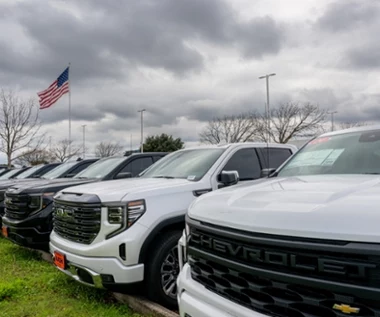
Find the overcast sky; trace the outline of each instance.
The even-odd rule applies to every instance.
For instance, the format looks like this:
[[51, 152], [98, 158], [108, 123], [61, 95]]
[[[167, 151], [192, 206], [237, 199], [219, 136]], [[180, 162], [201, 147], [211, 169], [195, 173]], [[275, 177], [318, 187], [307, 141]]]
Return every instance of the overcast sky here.
[[[128, 150], [131, 133], [134, 147], [138, 146], [140, 139], [140, 123], [138, 109], [145, 108], [145, 134], [169, 133], [181, 138], [189, 145], [197, 144], [198, 134], [206, 122], [214, 116], [265, 108], [265, 82], [257, 77], [274, 72], [278, 75], [270, 79], [271, 106], [288, 101], [308, 101], [337, 112], [337, 121], [380, 120], [379, 72], [380, 68], [380, 2], [376, 0], [225, 0], [116, 0], [112, 1], [96, 0], [32, 0], [26, 1], [0, 0], [0, 86], [15, 89], [26, 97], [37, 97], [36, 93], [48, 87], [71, 61], [70, 77], [72, 96], [72, 136], [80, 143], [82, 139], [82, 125], [86, 124], [87, 146], [91, 148], [100, 140], [120, 141]], [[68, 137], [68, 99], [67, 95], [52, 107], [41, 111], [42, 128], [56, 141]]]

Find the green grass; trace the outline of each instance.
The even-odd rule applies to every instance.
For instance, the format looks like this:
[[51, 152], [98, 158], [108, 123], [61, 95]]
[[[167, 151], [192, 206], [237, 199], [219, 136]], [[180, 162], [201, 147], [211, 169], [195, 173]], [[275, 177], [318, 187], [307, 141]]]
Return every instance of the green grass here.
[[118, 316], [131, 317], [142, 317], [134, 313], [125, 305], [117, 303], [108, 292], [81, 285], [60, 272], [50, 264], [42, 260], [38, 253], [17, 246], [0, 237], [0, 316], [13, 317], [95, 317], [114, 317]]

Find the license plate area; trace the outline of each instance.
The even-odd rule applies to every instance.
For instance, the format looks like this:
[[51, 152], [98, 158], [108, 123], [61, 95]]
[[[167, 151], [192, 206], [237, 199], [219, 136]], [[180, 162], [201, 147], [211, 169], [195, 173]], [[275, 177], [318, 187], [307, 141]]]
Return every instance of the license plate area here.
[[9, 233], [8, 227], [4, 226], [2, 226], [2, 234], [4, 237], [8, 237]]
[[54, 251], [54, 264], [59, 268], [64, 270], [65, 268], [66, 270], [66, 259], [65, 255], [60, 253], [56, 251]]

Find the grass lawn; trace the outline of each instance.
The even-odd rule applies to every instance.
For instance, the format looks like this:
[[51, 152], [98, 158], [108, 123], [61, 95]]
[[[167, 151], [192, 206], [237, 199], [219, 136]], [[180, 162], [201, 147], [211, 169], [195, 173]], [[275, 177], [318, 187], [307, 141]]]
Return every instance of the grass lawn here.
[[118, 316], [133, 317], [143, 317], [130, 311], [126, 305], [119, 304], [105, 291], [84, 286], [72, 280], [56, 269], [50, 264], [41, 259], [39, 254], [17, 246], [0, 237], [0, 316], [13, 317], [112, 317]]

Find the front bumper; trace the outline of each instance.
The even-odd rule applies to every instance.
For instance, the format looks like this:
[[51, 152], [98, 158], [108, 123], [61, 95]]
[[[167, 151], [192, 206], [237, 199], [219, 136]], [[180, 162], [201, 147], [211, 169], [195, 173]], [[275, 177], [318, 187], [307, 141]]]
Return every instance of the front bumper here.
[[49, 239], [52, 228], [52, 204], [48, 204], [47, 207], [36, 214], [28, 217], [28, 218], [20, 220], [11, 219], [4, 216], [2, 219], [2, 226], [7, 228], [8, 235], [8, 239], [17, 244], [23, 246], [48, 251], [49, 247]]
[[64, 273], [81, 283], [90, 286], [100, 288], [111, 288], [114, 286], [125, 284], [132, 284], [141, 282], [144, 278], [144, 265], [142, 264], [127, 266], [123, 265], [117, 258], [107, 257], [86, 257], [77, 255], [66, 251], [56, 246], [50, 241], [50, 253], [54, 256], [56, 251], [65, 257], [66, 265], [66, 269], [57, 268]]
[[191, 277], [191, 270], [189, 265], [185, 264], [177, 280], [178, 290], [178, 302], [180, 314], [181, 317], [237, 317], [235, 316], [244, 317], [266, 317], [268, 316], [253, 311], [230, 301], [208, 290], [203, 286], [195, 281]]

